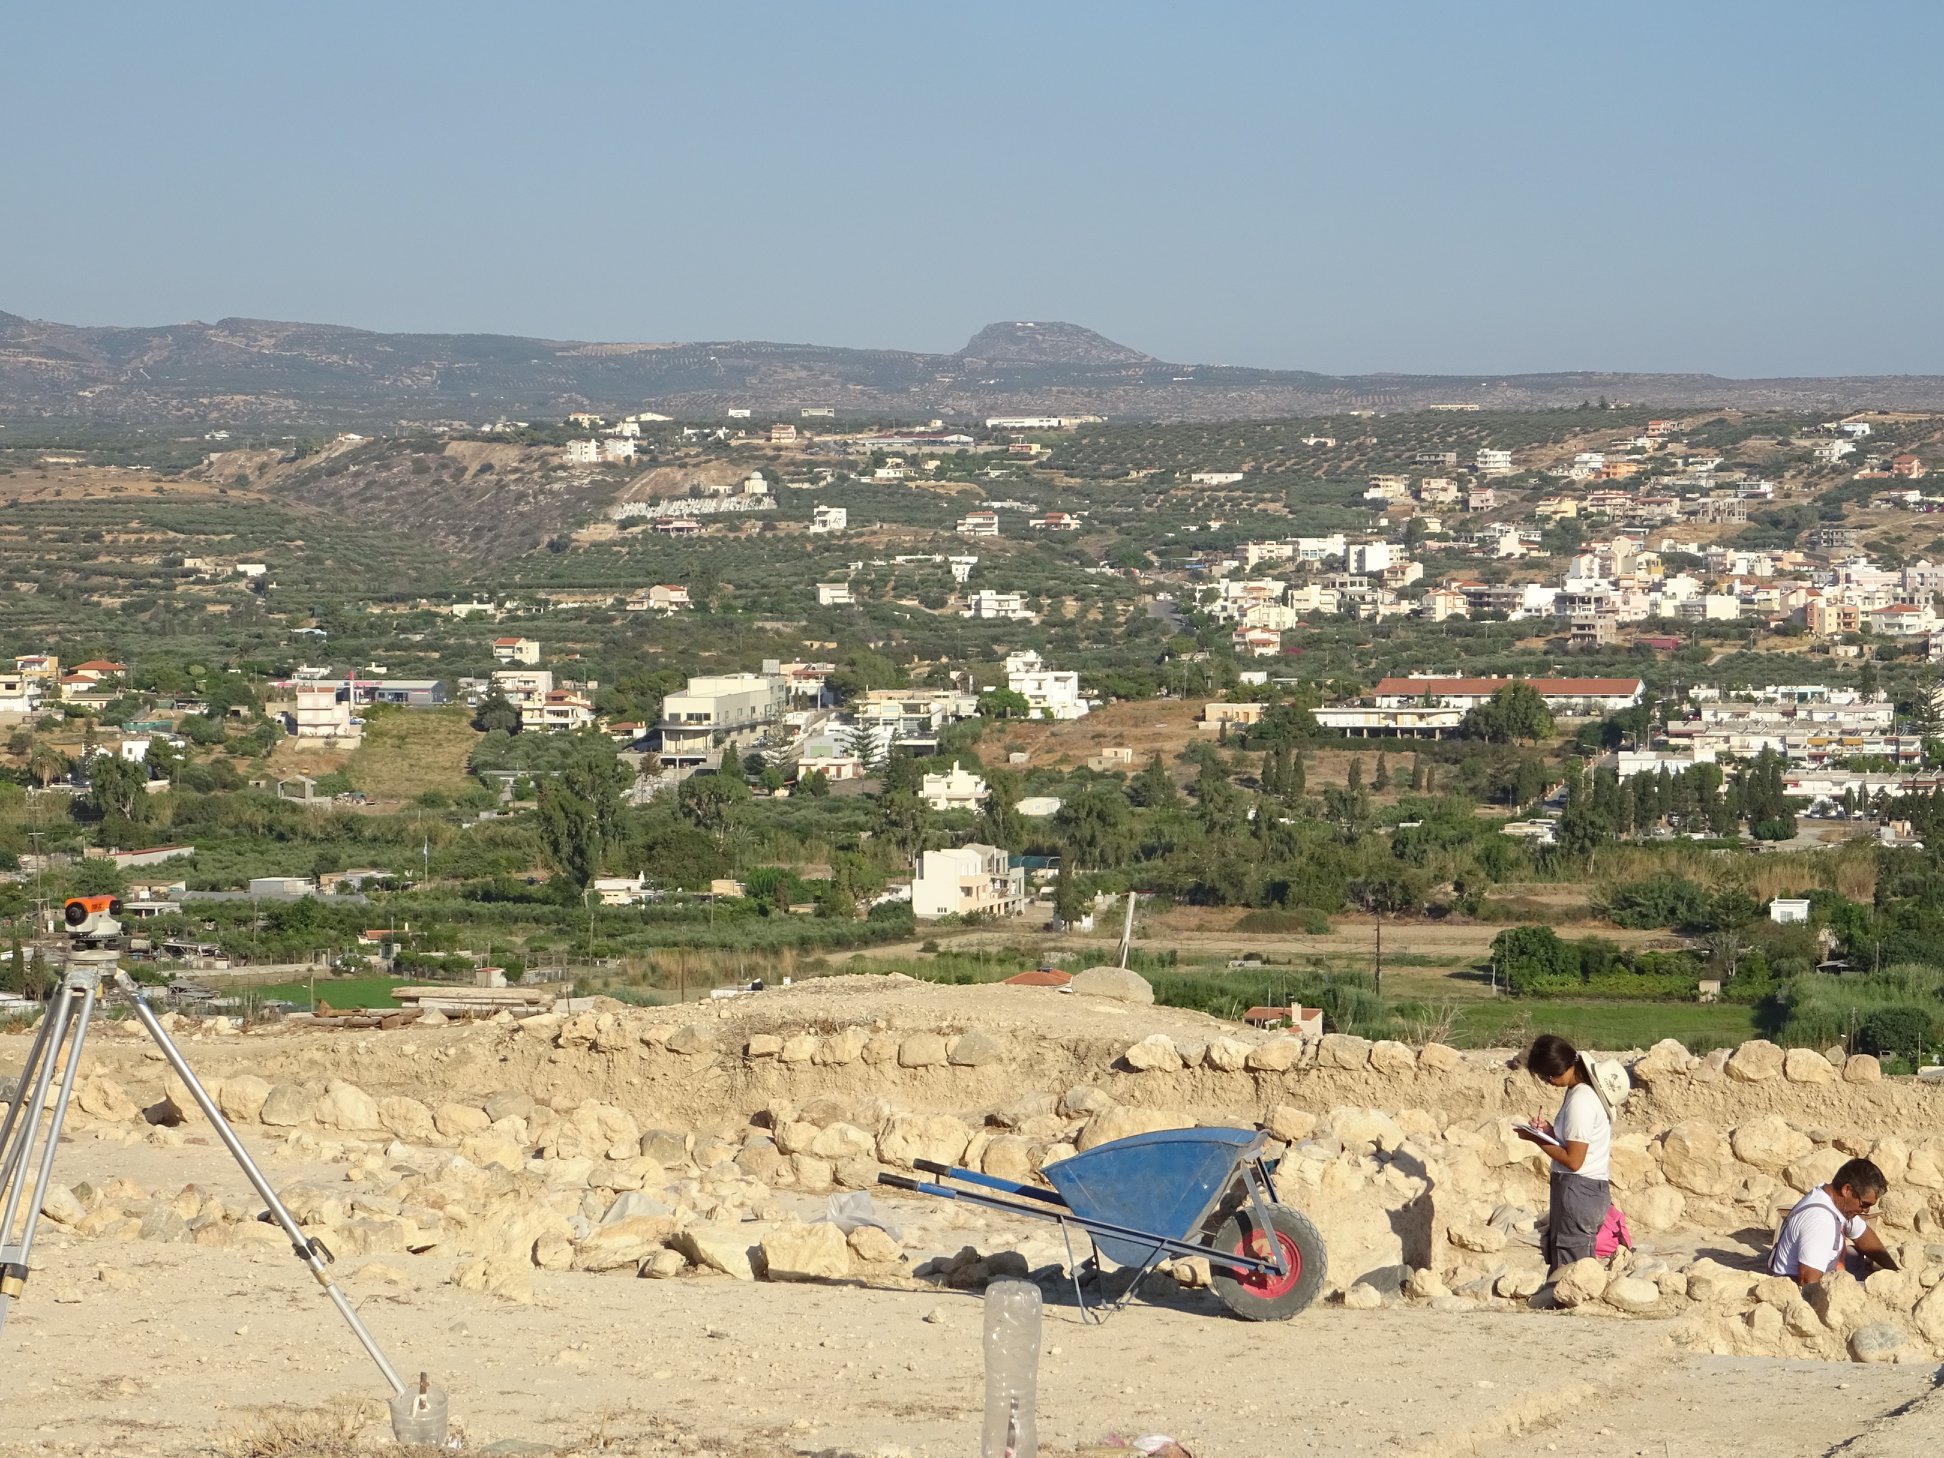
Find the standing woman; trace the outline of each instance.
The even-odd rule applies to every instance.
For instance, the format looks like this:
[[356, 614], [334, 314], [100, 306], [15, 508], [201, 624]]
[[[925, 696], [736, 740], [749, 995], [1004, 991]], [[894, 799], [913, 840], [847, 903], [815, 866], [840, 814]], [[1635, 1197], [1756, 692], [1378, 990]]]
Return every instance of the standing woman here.
[[1549, 1123], [1540, 1117], [1518, 1132], [1553, 1160], [1550, 1182], [1550, 1214], [1542, 1250], [1550, 1272], [1595, 1254], [1596, 1239], [1610, 1209], [1610, 1158], [1613, 1120], [1597, 1090], [1588, 1064], [1571, 1045], [1557, 1035], [1538, 1036], [1525, 1056], [1527, 1070], [1542, 1082], [1566, 1091], [1555, 1120]]

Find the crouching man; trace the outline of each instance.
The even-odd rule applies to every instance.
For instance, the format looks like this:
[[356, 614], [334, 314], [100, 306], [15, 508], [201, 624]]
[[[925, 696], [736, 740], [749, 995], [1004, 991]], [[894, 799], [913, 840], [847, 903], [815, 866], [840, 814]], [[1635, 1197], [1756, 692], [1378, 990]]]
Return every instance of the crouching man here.
[[1867, 1275], [1871, 1268], [1897, 1270], [1895, 1258], [1864, 1219], [1886, 1192], [1888, 1182], [1879, 1168], [1868, 1159], [1854, 1158], [1839, 1167], [1831, 1181], [1808, 1192], [1791, 1209], [1782, 1224], [1768, 1264], [1769, 1273], [1791, 1277], [1803, 1288], [1813, 1287], [1852, 1258], [1853, 1274]]

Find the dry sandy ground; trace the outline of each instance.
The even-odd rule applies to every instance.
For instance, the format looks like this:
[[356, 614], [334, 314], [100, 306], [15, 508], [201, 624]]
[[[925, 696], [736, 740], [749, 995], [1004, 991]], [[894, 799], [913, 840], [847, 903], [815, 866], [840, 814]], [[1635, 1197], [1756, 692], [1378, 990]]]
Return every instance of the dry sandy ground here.
[[[1555, 1315], [1317, 1308], [1288, 1324], [1251, 1325], [1222, 1316], [1206, 1296], [1187, 1292], [1090, 1327], [1065, 1303], [1048, 1305], [1039, 1402], [1042, 1447], [1065, 1453], [1115, 1434], [1170, 1433], [1200, 1458], [1379, 1453], [1527, 1458], [1536, 1451], [1731, 1458], [1817, 1458], [1866, 1430], [1885, 1443], [1910, 1427], [1881, 1420], [1931, 1389], [1931, 1370], [1698, 1358], [1675, 1350], [1665, 1322]], [[690, 1276], [663, 1281], [536, 1271], [534, 1305], [509, 1305], [444, 1284], [448, 1260], [393, 1256], [344, 1262], [342, 1282], [403, 1371], [429, 1368], [445, 1386], [472, 1449], [510, 1439], [580, 1452], [676, 1433], [666, 1451], [730, 1454], [964, 1455], [976, 1445], [981, 1403], [980, 1298], [905, 1284], [770, 1285]], [[278, 1253], [72, 1240], [54, 1233], [36, 1250], [36, 1274], [0, 1339], [0, 1454], [195, 1454], [256, 1425], [267, 1405], [331, 1408], [382, 1395], [382, 1382], [294, 1261]], [[84, 1139], [64, 1146], [59, 1173], [67, 1181], [124, 1174], [158, 1190], [191, 1180], [240, 1200], [241, 1179], [213, 1145], [125, 1148]], [[897, 1209], [933, 1248], [977, 1237], [929, 1202]], [[333, 1172], [271, 1156], [267, 1163], [278, 1182]], [[1916, 1447], [1876, 1446], [1871, 1458], [1914, 1458]], [[386, 1431], [374, 1406], [366, 1432]]]

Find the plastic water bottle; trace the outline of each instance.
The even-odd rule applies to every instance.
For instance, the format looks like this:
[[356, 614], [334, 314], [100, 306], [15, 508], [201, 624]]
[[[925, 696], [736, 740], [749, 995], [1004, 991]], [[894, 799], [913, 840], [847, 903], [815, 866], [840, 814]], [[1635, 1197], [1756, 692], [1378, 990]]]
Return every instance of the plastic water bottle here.
[[1042, 1296], [1037, 1284], [1010, 1278], [989, 1284], [984, 1301], [985, 1414], [982, 1441], [982, 1458], [1037, 1458], [1036, 1395], [1042, 1316]]

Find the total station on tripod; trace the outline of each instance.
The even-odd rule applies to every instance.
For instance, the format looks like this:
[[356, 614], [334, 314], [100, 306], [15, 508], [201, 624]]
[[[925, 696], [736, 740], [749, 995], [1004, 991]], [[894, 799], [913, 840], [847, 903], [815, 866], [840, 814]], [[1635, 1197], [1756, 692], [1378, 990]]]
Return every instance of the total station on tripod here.
[[123, 933], [121, 918], [123, 904], [118, 897], [110, 894], [69, 898], [64, 905], [64, 919], [68, 934], [76, 948], [100, 948], [119, 949]]

